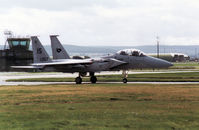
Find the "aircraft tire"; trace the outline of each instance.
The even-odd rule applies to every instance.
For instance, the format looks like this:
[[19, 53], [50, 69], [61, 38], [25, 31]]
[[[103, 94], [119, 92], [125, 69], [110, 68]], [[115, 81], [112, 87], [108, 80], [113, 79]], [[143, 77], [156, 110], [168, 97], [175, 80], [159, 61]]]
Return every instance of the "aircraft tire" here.
[[93, 84], [97, 82], [97, 80], [96, 76], [91, 76], [90, 80], [92, 84], [93, 82]]
[[127, 83], [128, 82], [127, 78], [124, 78], [123, 81], [123, 83]]
[[82, 82], [82, 78], [81, 77], [77, 77], [75, 80], [76, 84], [81, 84]]

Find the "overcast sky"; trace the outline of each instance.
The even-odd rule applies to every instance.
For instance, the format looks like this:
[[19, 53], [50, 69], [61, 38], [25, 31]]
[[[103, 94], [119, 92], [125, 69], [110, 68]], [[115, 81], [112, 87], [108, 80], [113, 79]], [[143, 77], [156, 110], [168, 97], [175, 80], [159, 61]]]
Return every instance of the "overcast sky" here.
[[56, 34], [60, 35], [59, 39], [63, 44], [82, 45], [105, 45], [110, 46], [115, 45], [119, 46], [148, 45], [152, 45], [156, 44], [156, 36], [159, 35], [161, 44], [168, 45], [199, 45], [199, 0], [0, 0], [0, 45], [3, 45], [5, 40], [3, 34], [4, 30], [10, 30], [19, 35], [39, 35], [43, 44], [50, 44], [49, 34]]

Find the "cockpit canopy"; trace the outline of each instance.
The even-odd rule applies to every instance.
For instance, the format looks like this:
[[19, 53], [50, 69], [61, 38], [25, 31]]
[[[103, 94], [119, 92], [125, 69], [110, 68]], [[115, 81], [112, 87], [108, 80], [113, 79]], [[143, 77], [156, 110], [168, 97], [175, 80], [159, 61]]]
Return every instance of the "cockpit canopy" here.
[[118, 51], [117, 54], [122, 55], [135, 56], [143, 57], [146, 56], [143, 52], [137, 49], [126, 49], [124, 50]]

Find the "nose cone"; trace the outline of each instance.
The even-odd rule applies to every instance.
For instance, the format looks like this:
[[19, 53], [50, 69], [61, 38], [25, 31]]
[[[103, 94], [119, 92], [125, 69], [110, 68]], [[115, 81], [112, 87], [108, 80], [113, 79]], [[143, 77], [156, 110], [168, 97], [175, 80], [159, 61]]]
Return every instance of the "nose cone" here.
[[167, 68], [173, 66], [173, 64], [172, 63], [162, 59], [151, 57], [148, 58], [151, 60], [149, 60], [151, 63], [151, 67], [156, 68]]
[[160, 69], [161, 68], [167, 68], [173, 66], [173, 64], [172, 63], [165, 60], [160, 59], [159, 58], [157, 62], [156, 60], [156, 62]]

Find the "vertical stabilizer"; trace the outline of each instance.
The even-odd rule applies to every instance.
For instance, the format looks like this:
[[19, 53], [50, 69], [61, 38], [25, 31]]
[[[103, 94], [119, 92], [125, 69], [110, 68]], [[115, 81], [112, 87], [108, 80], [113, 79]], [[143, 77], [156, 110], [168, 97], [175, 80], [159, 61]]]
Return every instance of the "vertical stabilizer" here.
[[53, 59], [70, 59], [70, 57], [60, 42], [57, 37], [57, 35], [51, 35], [50, 37], [51, 41], [51, 45], [53, 57]]
[[32, 46], [33, 52], [34, 63], [39, 63], [50, 62], [51, 61], [49, 55], [48, 54], [42, 45], [37, 36], [32, 36], [31, 38], [32, 42]]

